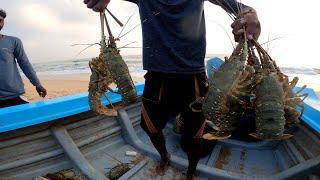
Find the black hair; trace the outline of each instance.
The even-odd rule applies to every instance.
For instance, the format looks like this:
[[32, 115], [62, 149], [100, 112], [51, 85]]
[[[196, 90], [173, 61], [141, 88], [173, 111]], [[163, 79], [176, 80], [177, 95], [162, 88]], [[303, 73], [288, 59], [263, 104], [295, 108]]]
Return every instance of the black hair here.
[[6, 18], [6, 12], [4, 10], [0, 9], [0, 16], [4, 18]]

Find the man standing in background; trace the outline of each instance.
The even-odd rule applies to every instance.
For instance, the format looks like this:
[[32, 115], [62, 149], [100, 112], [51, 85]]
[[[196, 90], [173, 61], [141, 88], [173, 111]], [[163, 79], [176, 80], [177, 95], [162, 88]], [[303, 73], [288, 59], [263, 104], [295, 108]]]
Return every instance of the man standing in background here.
[[[21, 40], [15, 37], [0, 34], [0, 108], [2, 108], [16, 105], [28, 103], [28, 102], [20, 98], [20, 94], [21, 95], [25, 93], [24, 85], [21, 77], [18, 70], [17, 63], [23, 72], [30, 81], [35, 87], [40, 97], [45, 97], [47, 93], [46, 89], [42, 86], [39, 80], [28, 59], [23, 47]], [[4, 21], [6, 17], [6, 13], [4, 10], [0, 10], [0, 33], [4, 25]]]

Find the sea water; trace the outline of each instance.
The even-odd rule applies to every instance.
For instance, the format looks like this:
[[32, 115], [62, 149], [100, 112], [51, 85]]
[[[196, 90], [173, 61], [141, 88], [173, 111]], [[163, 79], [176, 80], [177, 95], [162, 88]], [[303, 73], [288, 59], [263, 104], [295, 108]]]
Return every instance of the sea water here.
[[[42, 74], [47, 75], [55, 75], [59, 74], [63, 75], [74, 74], [91, 73], [88, 63], [89, 63], [90, 59], [78, 59], [76, 60], [56, 61], [48, 62], [42, 61], [44, 62], [37, 62], [32, 64], [37, 74], [42, 75]], [[320, 91], [320, 69], [313, 68], [299, 67], [280, 67], [283, 73], [287, 75], [292, 79], [294, 77], [299, 77], [298, 86], [306, 85], [311, 88], [312, 88], [316, 91]], [[142, 66], [142, 60], [141, 56], [123, 56], [124, 59], [128, 66], [129, 70], [131, 74], [137, 77], [142, 77], [146, 72]], [[206, 57], [206, 61], [214, 56]]]

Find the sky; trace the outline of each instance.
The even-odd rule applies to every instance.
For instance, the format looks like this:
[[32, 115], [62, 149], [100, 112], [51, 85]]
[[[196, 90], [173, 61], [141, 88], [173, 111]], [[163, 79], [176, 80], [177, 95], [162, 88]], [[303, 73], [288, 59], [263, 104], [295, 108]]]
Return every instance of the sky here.
[[[70, 45], [83, 43], [88, 44], [99, 42], [100, 36], [100, 29], [99, 14], [87, 9], [82, 0], [16, 0], [12, 1], [4, 0], [0, 0], [0, 8], [7, 11], [7, 16], [4, 28], [0, 33], [18, 37], [22, 40], [24, 47], [31, 62], [39, 62], [82, 59], [97, 56], [99, 52], [99, 46], [92, 47], [78, 55], [78, 53], [87, 46], [72, 46]], [[320, 68], [320, 59], [317, 55], [320, 50], [320, 26], [317, 13], [319, 10], [320, 4], [320, 0], [306, 0], [302, 1], [294, 0], [242, 0], [243, 3], [256, 9], [262, 26], [262, 33], [259, 39], [260, 43], [268, 42], [264, 46], [270, 53], [273, 58], [280, 66], [305, 67]], [[205, 2], [205, 9], [207, 36], [207, 54], [230, 54], [232, 51], [232, 35], [230, 25], [232, 21], [226, 13], [218, 6]], [[125, 33], [140, 23], [138, 7], [134, 4], [120, 0], [112, 0], [108, 9], [114, 13], [124, 24], [131, 15], [134, 15], [123, 31]], [[121, 49], [122, 55], [138, 55], [142, 53], [142, 43], [141, 28], [138, 27], [126, 36], [122, 37], [118, 45], [120, 47], [132, 42], [137, 42], [129, 46], [139, 47], [137, 48], [125, 48]], [[118, 35], [121, 29], [110, 17], [109, 20], [114, 36]]]

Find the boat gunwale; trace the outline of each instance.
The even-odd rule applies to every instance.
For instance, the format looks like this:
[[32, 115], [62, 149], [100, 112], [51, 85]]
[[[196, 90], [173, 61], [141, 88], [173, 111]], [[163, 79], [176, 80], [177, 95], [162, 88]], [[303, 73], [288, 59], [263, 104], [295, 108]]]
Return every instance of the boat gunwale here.
[[[19, 129], [36, 125], [44, 123], [51, 122], [55, 121], [59, 119], [69, 117], [73, 115], [90, 111], [90, 108], [88, 102], [88, 93], [75, 94], [77, 95], [66, 96], [48, 100], [25, 104], [0, 109], [0, 134], [6, 132], [13, 131]], [[109, 92], [105, 94], [109, 97], [111, 103], [117, 103], [121, 102], [121, 96], [118, 94]], [[138, 83], [140, 84], [135, 84], [137, 91], [138, 96], [141, 96], [144, 88], [144, 83]], [[111, 105], [105, 98], [102, 99], [102, 104], [107, 105]], [[112, 90], [117, 91], [117, 88]]]

